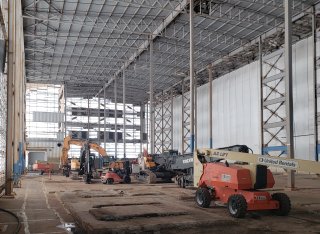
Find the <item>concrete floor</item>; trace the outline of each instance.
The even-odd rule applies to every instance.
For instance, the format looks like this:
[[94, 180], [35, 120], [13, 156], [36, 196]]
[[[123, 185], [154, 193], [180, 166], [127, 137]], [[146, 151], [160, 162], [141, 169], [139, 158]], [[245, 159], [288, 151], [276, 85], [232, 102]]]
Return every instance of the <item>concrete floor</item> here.
[[[151, 185], [134, 183], [129, 185], [123, 184], [108, 185], [102, 184], [98, 181], [88, 185], [79, 180], [74, 180], [57, 175], [53, 175], [50, 180], [47, 175], [42, 176], [30, 174], [23, 177], [22, 182], [22, 188], [15, 188], [16, 197], [12, 199], [0, 198], [0, 207], [16, 213], [20, 218], [22, 226], [19, 233], [70, 233], [65, 227], [72, 223], [77, 224], [72, 233], [174, 233], [181, 232], [185, 234], [198, 233], [215, 233], [219, 232], [230, 233], [320, 233], [320, 178], [313, 175], [298, 175], [296, 184], [299, 190], [285, 192], [290, 196], [293, 206], [292, 211], [288, 217], [277, 217], [267, 212], [259, 213], [250, 213], [243, 219], [234, 219], [229, 216], [225, 207], [217, 206], [204, 209], [198, 208], [193, 199], [195, 190], [191, 189], [180, 189], [174, 184], [163, 184]], [[15, 219], [6, 213], [0, 212], [0, 233], [14, 233], [16, 225]], [[284, 175], [275, 175], [276, 185], [274, 191], [281, 191], [285, 186], [286, 180]]]

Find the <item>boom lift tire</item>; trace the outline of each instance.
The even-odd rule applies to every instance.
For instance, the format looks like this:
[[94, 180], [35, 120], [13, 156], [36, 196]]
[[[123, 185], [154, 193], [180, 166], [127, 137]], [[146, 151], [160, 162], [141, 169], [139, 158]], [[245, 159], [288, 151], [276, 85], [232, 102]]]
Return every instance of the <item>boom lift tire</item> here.
[[114, 182], [115, 181], [111, 178], [109, 178], [106, 180], [106, 184], [113, 184]]
[[229, 197], [227, 205], [228, 206], [228, 210], [231, 216], [237, 218], [244, 218], [247, 211], [247, 203], [244, 196], [239, 194], [234, 194]]
[[86, 184], [90, 184], [91, 183], [91, 179], [90, 175], [85, 175], [83, 176], [83, 180], [84, 180]]
[[209, 207], [212, 199], [211, 195], [208, 189], [207, 188], [199, 187], [196, 192], [196, 202], [200, 207], [207, 208]]
[[287, 216], [291, 209], [291, 203], [289, 197], [284, 193], [275, 193], [273, 194], [272, 195], [272, 199], [278, 201], [279, 203], [279, 209], [275, 210], [273, 210], [273, 213], [279, 216]]

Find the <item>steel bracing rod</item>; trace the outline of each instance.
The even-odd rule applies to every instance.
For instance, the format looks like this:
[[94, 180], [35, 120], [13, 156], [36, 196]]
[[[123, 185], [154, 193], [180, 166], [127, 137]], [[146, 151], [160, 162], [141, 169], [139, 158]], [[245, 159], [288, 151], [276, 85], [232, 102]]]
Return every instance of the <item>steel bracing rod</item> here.
[[126, 158], [126, 84], [125, 86], [126, 80], [125, 75], [125, 71], [124, 69], [122, 74], [123, 80], [123, 144], [124, 158]]
[[6, 27], [5, 18], [3, 13], [4, 3], [1, 8], [0, 6], [0, 23], [3, 36], [6, 41], [8, 40], [8, 36]]
[[117, 76], [121, 71], [121, 70], [125, 69], [140, 56], [142, 52], [148, 48], [151, 41], [152, 41], [165, 29], [166, 29], [169, 24], [182, 12], [187, 5], [188, 1], [189, 0], [182, 0], [175, 9], [163, 22], [158, 28], [154, 30], [151, 37], [152, 38], [151, 40], [149, 39], [143, 42], [142, 44], [136, 53], [134, 53], [118, 72], [116, 72], [114, 77], [106, 84], [106, 88], [107, 87], [111, 84], [112, 80], [117, 78]]
[[193, 17], [194, 11], [193, 12], [194, 4], [194, 0], [190, 0], [190, 10], [189, 8], [190, 21], [189, 23], [190, 29], [190, 75], [190, 123], [190, 132], [191, 136], [190, 141], [191, 150], [192, 154], [195, 148], [195, 99], [194, 90], [195, 92], [194, 81], [194, 77], [195, 73], [194, 68], [194, 15]]
[[[293, 105], [292, 72], [292, 4], [291, 0], [282, 0], [285, 8], [285, 88], [286, 94], [285, 92], [286, 98], [286, 130], [287, 152], [287, 157], [293, 159], [295, 156], [294, 149], [293, 120]], [[293, 170], [288, 170], [288, 188], [295, 188], [294, 172]]]

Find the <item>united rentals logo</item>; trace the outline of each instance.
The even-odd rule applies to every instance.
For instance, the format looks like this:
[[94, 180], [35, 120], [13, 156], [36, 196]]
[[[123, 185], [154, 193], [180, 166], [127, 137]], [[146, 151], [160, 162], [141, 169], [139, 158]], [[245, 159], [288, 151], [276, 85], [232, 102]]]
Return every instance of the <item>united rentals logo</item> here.
[[298, 167], [298, 163], [294, 161], [290, 160], [283, 159], [279, 159], [263, 157], [258, 157], [258, 162], [261, 164], [272, 166], [280, 167], [284, 168], [293, 169], [297, 169]]

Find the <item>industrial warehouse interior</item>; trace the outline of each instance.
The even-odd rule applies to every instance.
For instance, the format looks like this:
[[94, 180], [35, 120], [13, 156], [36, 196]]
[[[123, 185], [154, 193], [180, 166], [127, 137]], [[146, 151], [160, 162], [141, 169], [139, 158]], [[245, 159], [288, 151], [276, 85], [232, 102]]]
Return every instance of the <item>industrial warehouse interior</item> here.
[[92, 233], [144, 234], [242, 233], [320, 233], [320, 118], [320, 1], [312, 0], [0, 0], [0, 11], [0, 233], [72, 233], [77, 234]]

